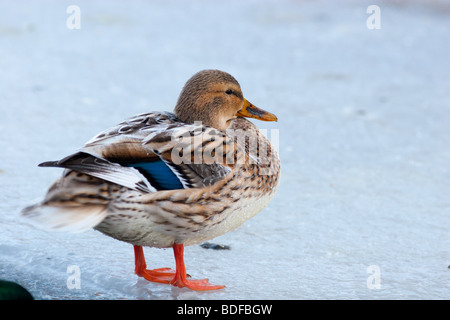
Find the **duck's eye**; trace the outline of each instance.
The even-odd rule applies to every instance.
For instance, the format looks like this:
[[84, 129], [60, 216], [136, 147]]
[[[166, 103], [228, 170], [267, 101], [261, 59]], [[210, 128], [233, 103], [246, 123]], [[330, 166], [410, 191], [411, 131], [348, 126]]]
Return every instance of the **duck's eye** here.
[[228, 89], [227, 91], [226, 89], [226, 94], [230, 95], [234, 92], [230, 89]]

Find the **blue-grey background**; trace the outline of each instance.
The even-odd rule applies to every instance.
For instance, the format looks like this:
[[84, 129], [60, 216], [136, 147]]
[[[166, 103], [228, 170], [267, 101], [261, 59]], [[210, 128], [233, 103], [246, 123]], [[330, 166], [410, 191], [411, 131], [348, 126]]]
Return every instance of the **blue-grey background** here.
[[[38, 299], [448, 299], [450, 291], [450, 196], [450, 38], [450, 1], [286, 1], [80, 1], [0, 1], [0, 11], [0, 278], [21, 283]], [[227, 289], [214, 292], [195, 292], [147, 282], [135, 276], [132, 246], [107, 237], [95, 231], [79, 234], [49, 233], [32, 228], [19, 218], [21, 208], [42, 198], [48, 186], [62, 173], [59, 169], [37, 168], [38, 162], [57, 160], [75, 151], [94, 135], [132, 115], [155, 110], [172, 110], [184, 82], [197, 71], [207, 68], [219, 68], [236, 76], [248, 101], [279, 116], [278, 123], [256, 123], [263, 129], [279, 129], [279, 151], [282, 162], [281, 184], [277, 195], [265, 210], [236, 230], [212, 241], [231, 246], [231, 250], [214, 251], [195, 246], [185, 248], [187, 271], [195, 278], [208, 277], [212, 283], [227, 285]], [[174, 267], [172, 250], [145, 248], [149, 268]], [[69, 30], [66, 25], [68, 5], [78, 5], [81, 11], [81, 29]], [[373, 4], [380, 6], [381, 29], [368, 29], [366, 8]], [[80, 268], [81, 289], [68, 289], [68, 267], [74, 265]], [[371, 270], [379, 270], [379, 289], [372, 287]]]

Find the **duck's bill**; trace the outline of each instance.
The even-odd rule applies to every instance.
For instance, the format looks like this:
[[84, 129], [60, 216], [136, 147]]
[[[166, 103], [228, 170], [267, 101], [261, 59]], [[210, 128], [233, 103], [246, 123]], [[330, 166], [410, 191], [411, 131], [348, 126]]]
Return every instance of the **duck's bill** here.
[[238, 111], [236, 115], [239, 116], [244, 117], [253, 118], [264, 121], [277, 121], [277, 117], [273, 114], [259, 108], [255, 106], [245, 99], [244, 100], [244, 104], [243, 108], [239, 111]]

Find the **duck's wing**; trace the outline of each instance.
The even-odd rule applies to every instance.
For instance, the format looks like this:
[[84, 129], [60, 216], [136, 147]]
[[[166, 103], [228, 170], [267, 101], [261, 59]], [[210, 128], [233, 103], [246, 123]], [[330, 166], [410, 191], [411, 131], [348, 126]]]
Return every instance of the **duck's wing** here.
[[157, 132], [164, 131], [178, 125], [183, 124], [175, 115], [169, 112], [152, 112], [135, 116], [124, 121], [115, 126], [108, 129], [98, 134], [87, 142], [81, 151], [106, 160], [117, 163], [127, 163], [136, 159], [143, 161], [153, 161], [159, 157], [147, 149], [142, 147], [142, 142], [149, 134], [153, 134]]
[[99, 134], [88, 142], [80, 151], [61, 160], [42, 163], [40, 166], [51, 167], [61, 167], [79, 172], [138, 191], [147, 192], [188, 188], [199, 188], [211, 185], [224, 178], [231, 170], [232, 164], [235, 159], [235, 144], [224, 132], [208, 127], [196, 125], [190, 125], [180, 122], [172, 113], [148, 113], [131, 118], [114, 127]]
[[144, 178], [140, 172], [132, 167], [123, 166], [119, 164], [103, 159], [91, 154], [83, 152], [78, 152], [58, 161], [50, 161], [39, 164], [42, 167], [57, 167], [69, 169], [102, 179], [103, 180], [127, 187], [134, 190], [145, 192], [153, 192], [157, 190]]
[[58, 161], [50, 161], [42, 163], [38, 166], [47, 167], [60, 167], [76, 171], [142, 192], [152, 192], [157, 191], [148, 180], [139, 170], [130, 165], [135, 162], [156, 162], [160, 161], [159, 157], [155, 154], [142, 146], [142, 141], [148, 134], [147, 130], [157, 131], [162, 130], [180, 122], [172, 113], [166, 112], [153, 112], [135, 116], [124, 121], [115, 126], [100, 133], [87, 142], [85, 146], [78, 152], [73, 154]]
[[148, 193], [166, 190], [208, 187], [232, 175], [235, 168], [245, 151], [235, 139], [224, 132], [208, 127], [182, 123], [170, 114], [151, 113], [135, 117], [101, 133], [89, 141], [80, 151], [61, 160], [46, 162], [40, 166], [66, 168], [64, 174], [49, 190], [45, 198], [41, 203], [25, 208], [23, 214], [42, 227], [57, 230], [75, 232], [84, 231], [99, 224], [107, 214], [108, 205], [116, 196], [115, 192], [121, 192], [113, 184], [141, 192]]
[[242, 148], [237, 144], [233, 138], [228, 136], [225, 132], [209, 127], [195, 124], [193, 125], [181, 124], [167, 129], [163, 131], [157, 131], [147, 136], [143, 143], [145, 147], [158, 156], [180, 181], [184, 188], [199, 188], [211, 185], [222, 179], [229, 174], [237, 163], [236, 161], [242, 154]]

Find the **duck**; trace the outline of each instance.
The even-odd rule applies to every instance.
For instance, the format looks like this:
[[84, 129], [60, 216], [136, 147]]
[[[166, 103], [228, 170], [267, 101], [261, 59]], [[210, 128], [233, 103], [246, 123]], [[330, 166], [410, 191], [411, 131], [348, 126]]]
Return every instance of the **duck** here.
[[[24, 208], [21, 215], [34, 225], [48, 230], [77, 233], [93, 229], [113, 238], [133, 245], [136, 275], [150, 281], [195, 290], [219, 290], [226, 286], [211, 284], [208, 279], [193, 279], [187, 274], [184, 259], [184, 246], [199, 244], [235, 229], [264, 209], [276, 194], [280, 178], [280, 161], [276, 148], [249, 118], [264, 121], [278, 121], [274, 114], [257, 107], [245, 99], [238, 81], [229, 73], [213, 69], [198, 71], [187, 81], [182, 89], [173, 112], [157, 111], [136, 115], [100, 133], [91, 139], [79, 150], [60, 160], [43, 162], [38, 166], [64, 168], [63, 175], [51, 185], [42, 201]], [[175, 270], [168, 268], [148, 269], [144, 255], [143, 247], [172, 248], [175, 261]]]

